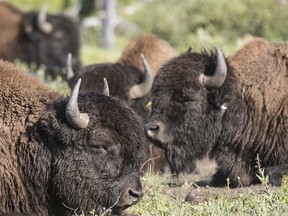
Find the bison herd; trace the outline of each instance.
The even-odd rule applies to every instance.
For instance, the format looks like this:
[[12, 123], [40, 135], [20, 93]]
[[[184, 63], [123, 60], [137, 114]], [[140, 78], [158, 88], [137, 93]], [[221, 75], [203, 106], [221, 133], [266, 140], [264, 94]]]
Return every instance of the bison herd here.
[[[168, 42], [152, 34], [145, 34], [130, 41], [117, 61], [112, 63], [99, 63], [80, 67], [79, 53], [80, 45], [78, 23], [63, 15], [50, 15], [43, 11], [24, 12], [5, 2], [0, 2], [0, 9], [0, 131], [0, 215], [70, 215], [78, 211], [88, 213], [93, 209], [100, 215], [119, 215], [128, 214], [124, 210], [140, 201], [144, 195], [139, 177], [148, 169], [158, 173], [168, 172], [176, 175], [194, 173], [197, 162], [206, 159], [216, 164], [217, 168], [207, 185], [220, 187], [225, 185], [228, 177], [232, 187], [245, 186], [259, 183], [257, 176], [259, 169], [256, 158], [260, 158], [262, 167], [271, 184], [280, 186], [283, 175], [288, 175], [288, 43], [276, 43], [259, 38], [255, 38], [243, 46], [230, 57], [226, 57], [219, 48], [197, 52], [191, 49], [179, 55]], [[28, 64], [29, 68], [37, 69], [41, 64], [45, 65], [47, 74], [55, 76], [57, 70], [68, 67], [66, 78], [72, 93], [66, 96], [48, 87], [38, 79], [12, 63], [16, 58]]]

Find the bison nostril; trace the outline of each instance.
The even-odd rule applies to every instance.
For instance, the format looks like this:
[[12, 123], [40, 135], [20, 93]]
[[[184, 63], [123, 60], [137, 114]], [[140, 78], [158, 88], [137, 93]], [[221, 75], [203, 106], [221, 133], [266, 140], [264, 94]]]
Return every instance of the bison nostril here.
[[154, 131], [159, 130], [159, 126], [157, 124], [153, 124], [149, 123], [151, 124], [146, 124], [145, 126], [145, 130], [149, 130]]
[[134, 202], [137, 201], [139, 201], [143, 196], [143, 192], [142, 191], [138, 191], [131, 189], [128, 190], [129, 195]]

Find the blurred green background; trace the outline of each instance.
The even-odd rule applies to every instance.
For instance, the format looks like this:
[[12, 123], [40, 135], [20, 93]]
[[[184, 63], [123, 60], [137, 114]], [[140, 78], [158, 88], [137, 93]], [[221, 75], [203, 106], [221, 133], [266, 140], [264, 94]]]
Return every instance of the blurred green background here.
[[[285, 41], [287, 37], [288, 21], [288, 0], [175, 0], [113, 0], [118, 2], [116, 10], [120, 20], [124, 21], [127, 27], [119, 25], [115, 30], [116, 41], [112, 47], [108, 48], [104, 48], [100, 45], [101, 25], [97, 25], [93, 27], [83, 24], [88, 16], [101, 17], [103, 14], [102, 5], [105, 0], [12, 0], [8, 1], [23, 11], [36, 10], [40, 10], [44, 5], [48, 5], [48, 12], [54, 14], [63, 13], [72, 15], [77, 22], [79, 22], [81, 30], [81, 48], [80, 57], [84, 66], [95, 63], [106, 62], [115, 62], [120, 56], [123, 50], [132, 37], [145, 33], [153, 33], [166, 40], [180, 53], [186, 51], [190, 45], [194, 50], [199, 51], [204, 48], [211, 49], [216, 45], [223, 50], [226, 56], [231, 55], [236, 49], [253, 36], [263, 37], [269, 40], [278, 41]], [[48, 84], [53, 88], [68, 93], [70, 91], [65, 81], [59, 79]], [[79, 2], [83, 5], [79, 13]]]
[[[180, 52], [184, 51], [191, 45], [196, 51], [205, 48], [212, 48], [215, 44], [222, 49], [226, 55], [232, 54], [245, 40], [251, 36], [257, 36], [276, 41], [285, 41], [287, 37], [288, 21], [288, 0], [180, 0], [118, 0], [117, 14], [124, 20], [137, 26], [140, 30], [139, 32], [130, 31], [120, 27], [116, 29], [116, 42], [114, 47], [109, 49], [101, 49], [99, 46], [99, 36], [100, 26], [93, 28], [82, 27], [81, 31], [82, 37], [82, 42], [81, 57], [84, 64], [107, 61], [114, 61], [120, 56], [123, 49], [130, 39], [135, 35], [143, 33], [153, 33], [167, 40]], [[10, 2], [24, 11], [33, 10], [40, 10], [43, 5], [48, 5], [49, 13], [60, 13], [69, 11], [78, 2], [74, 0], [11, 0]], [[100, 7], [96, 7], [87, 15], [99, 15]], [[101, 0], [95, 0], [95, 5], [101, 5]], [[81, 0], [84, 2], [89, 0]]]

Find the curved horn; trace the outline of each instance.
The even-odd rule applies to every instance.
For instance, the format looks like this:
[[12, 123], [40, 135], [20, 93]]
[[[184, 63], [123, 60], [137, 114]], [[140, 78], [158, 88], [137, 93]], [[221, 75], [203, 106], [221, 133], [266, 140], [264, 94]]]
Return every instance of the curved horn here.
[[109, 86], [106, 78], [104, 76], [103, 80], [104, 82], [103, 93], [104, 95], [109, 96]]
[[72, 54], [70, 53], [68, 53], [66, 67], [67, 74], [66, 76], [67, 80], [71, 79], [74, 75], [74, 73], [72, 67]]
[[227, 67], [225, 59], [221, 51], [216, 47], [215, 48], [216, 52], [217, 62], [216, 68], [213, 76], [208, 76], [204, 75], [203, 78], [202, 82], [203, 86], [207, 89], [216, 89], [222, 86], [226, 78], [227, 71]]
[[145, 77], [143, 82], [139, 84], [132, 86], [129, 92], [129, 98], [131, 99], [135, 99], [140, 98], [148, 94], [150, 91], [152, 87], [153, 81], [153, 76], [148, 63], [147, 62], [143, 53], [141, 53], [141, 58], [145, 68]]
[[47, 34], [51, 32], [53, 28], [52, 24], [47, 21], [47, 6], [45, 5], [41, 10], [39, 14], [38, 13], [37, 25], [38, 23], [38, 28], [43, 32]]
[[89, 117], [87, 113], [80, 113], [78, 108], [78, 104], [77, 102], [81, 79], [79, 79], [76, 84], [73, 90], [69, 100], [66, 106], [66, 118], [67, 120], [71, 125], [73, 127], [76, 129], [83, 129], [87, 127], [89, 122]]

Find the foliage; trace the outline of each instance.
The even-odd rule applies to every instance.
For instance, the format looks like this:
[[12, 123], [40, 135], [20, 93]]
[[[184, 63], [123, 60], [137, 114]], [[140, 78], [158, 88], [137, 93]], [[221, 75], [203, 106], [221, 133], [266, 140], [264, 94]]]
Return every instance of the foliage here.
[[69, 5], [66, 1], [67, 0], [61, 1], [63, 0], [48, 0], [50, 1], [42, 0], [10, 0], [11, 4], [12, 4], [24, 11], [37, 10], [41, 10], [41, 8], [45, 5], [47, 5], [48, 9], [49, 12], [54, 13], [58, 13], [62, 11]]
[[[142, 179], [144, 189], [146, 193], [142, 201], [136, 205], [131, 207], [130, 212], [144, 216], [156, 215], [171, 216], [177, 215], [188, 216], [193, 216], [202, 215], [206, 216], [231, 215], [273, 215], [287, 215], [288, 205], [288, 177], [284, 177], [282, 189], [268, 186], [270, 190], [262, 189], [257, 196], [249, 187], [243, 192], [239, 193], [238, 198], [232, 197], [234, 198], [229, 197], [230, 192], [235, 189], [228, 188], [222, 192], [213, 200], [205, 201], [198, 203], [193, 203], [191, 204], [170, 195], [164, 189], [168, 187], [166, 181], [167, 177], [147, 173]], [[186, 185], [187, 195], [189, 192], [189, 186]]]
[[[169, 192], [169, 188], [167, 181], [170, 177], [150, 173], [146, 173], [142, 178], [143, 188], [145, 192], [145, 195], [139, 203], [129, 208], [128, 211], [133, 214], [137, 214], [143, 216], [199, 216], [197, 215], [206, 216], [231, 216], [229, 215], [244, 216], [256, 215], [267, 216], [273, 215], [282, 216], [286, 216], [288, 209], [288, 177], [283, 177], [283, 183], [281, 188], [268, 185], [269, 189], [268, 190], [264, 188], [259, 190], [258, 194], [254, 192], [255, 188], [241, 188], [245, 190], [238, 193], [238, 197], [230, 197], [231, 192], [238, 189], [222, 188], [222, 191], [213, 199], [206, 201], [205, 200], [198, 203], [190, 203], [186, 202], [178, 196]], [[180, 187], [175, 189], [185, 191], [187, 195], [194, 186], [186, 182]], [[87, 216], [93, 215], [96, 216], [93, 210]], [[76, 215], [73, 216], [85, 216], [84, 214]]]
[[256, 174], [257, 178], [260, 180], [261, 184], [265, 186], [267, 189], [269, 182], [269, 176], [267, 175], [265, 175], [265, 171], [264, 168], [261, 167], [261, 161], [259, 155], [260, 154], [257, 154], [256, 161], [258, 169], [258, 174]]
[[231, 53], [237, 46], [236, 41], [248, 35], [263, 37], [272, 40], [286, 40], [286, 34], [288, 14], [287, 12], [288, 5], [274, 0], [230, 0], [232, 1], [224, 0], [184, 0], [180, 1], [176, 0], [150, 0], [145, 4], [135, 13], [127, 18], [134, 22], [146, 32], [152, 32], [170, 41], [177, 49], [186, 50], [191, 44], [194, 48], [199, 49], [205, 47], [212, 47], [216, 44], [220, 47], [224, 49], [226, 53]]

